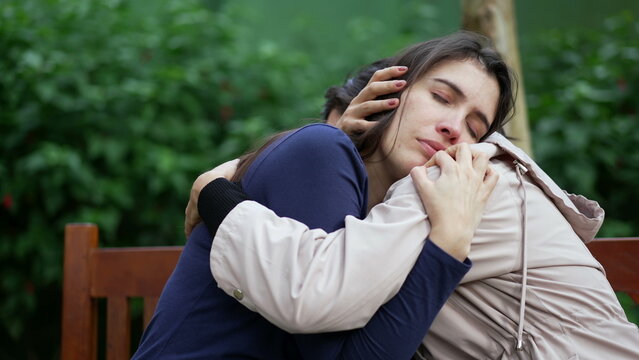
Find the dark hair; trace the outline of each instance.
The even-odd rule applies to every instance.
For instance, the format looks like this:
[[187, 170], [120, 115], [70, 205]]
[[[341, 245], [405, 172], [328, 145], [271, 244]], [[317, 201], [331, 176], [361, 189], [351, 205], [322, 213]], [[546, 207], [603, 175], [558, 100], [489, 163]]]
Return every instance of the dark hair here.
[[[453, 34], [410, 46], [395, 57], [392, 66], [407, 66], [408, 70], [400, 79], [407, 80], [407, 85], [400, 92], [379, 98], [399, 98], [404, 91], [410, 91], [410, 87], [428, 71], [441, 62], [449, 60], [475, 60], [484, 67], [487, 73], [493, 76], [497, 81], [500, 91], [495, 117], [487, 132], [480, 140], [481, 141], [494, 132], [500, 130], [506, 122], [510, 120], [515, 100], [515, 84], [513, 76], [509, 68], [487, 38], [477, 33], [466, 31], [460, 31]], [[383, 134], [390, 124], [398, 108], [372, 115], [368, 120], [377, 121], [376, 125], [364, 133], [350, 135], [364, 159], [371, 157], [380, 145]]]
[[336, 110], [341, 113], [345, 111], [354, 97], [358, 95], [367, 84], [376, 71], [389, 67], [393, 63], [394, 58], [385, 58], [376, 61], [363, 67], [353, 76], [349, 75], [342, 86], [333, 86], [327, 89], [325, 96], [326, 101], [324, 105], [322, 113], [324, 121], [326, 121], [331, 111]]
[[[428, 71], [441, 62], [449, 60], [475, 60], [484, 67], [488, 74], [493, 75], [498, 84], [500, 91], [496, 113], [492, 123], [487, 132], [480, 140], [481, 141], [494, 132], [502, 130], [503, 125], [511, 118], [515, 99], [515, 80], [509, 68], [487, 38], [477, 33], [466, 31], [460, 31], [455, 33], [411, 46], [392, 58], [381, 59], [365, 67], [355, 76], [346, 81], [341, 87], [332, 87], [328, 89], [325, 96], [327, 100], [323, 112], [325, 120], [332, 109], [344, 112], [354, 97], [365, 87], [376, 70], [391, 66], [407, 66], [408, 70], [400, 79], [407, 80], [407, 85], [399, 92], [379, 98], [399, 98], [404, 91], [410, 91], [410, 87]], [[397, 109], [394, 109], [375, 114], [367, 120], [378, 122], [375, 126], [363, 133], [349, 135], [358, 149], [363, 159], [370, 158], [380, 146], [382, 137], [394, 118]], [[257, 150], [246, 154], [242, 156], [233, 180], [238, 181], [244, 174], [252, 162], [262, 150], [288, 132], [284, 132], [273, 136]]]
[[[352, 77], [349, 75], [343, 85], [330, 87], [325, 94], [326, 101], [322, 113], [324, 122], [326, 122], [331, 111], [336, 110], [343, 113], [349, 105], [353, 98], [358, 95], [361, 91], [368, 83], [370, 79], [376, 71], [389, 67], [395, 58], [385, 58], [376, 61], [363, 67]], [[240, 156], [237, 169], [231, 181], [239, 181], [246, 172], [253, 161], [261, 152], [283, 136], [291, 131], [285, 131], [272, 135], [264, 140], [262, 145], [258, 147], [254, 150]]]

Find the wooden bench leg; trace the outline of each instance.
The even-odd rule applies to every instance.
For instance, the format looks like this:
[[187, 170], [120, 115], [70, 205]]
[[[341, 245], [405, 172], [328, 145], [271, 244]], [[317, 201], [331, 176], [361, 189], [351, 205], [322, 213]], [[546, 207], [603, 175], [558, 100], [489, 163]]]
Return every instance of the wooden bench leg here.
[[130, 325], [130, 308], [128, 298], [123, 297], [112, 297], [107, 300], [107, 326], [106, 357], [107, 360], [126, 360], [130, 359], [130, 340], [131, 336]]
[[97, 303], [90, 297], [90, 252], [98, 246], [98, 231], [96, 226], [92, 224], [70, 224], [65, 227], [63, 291], [61, 358], [67, 360], [96, 360], [97, 328]]

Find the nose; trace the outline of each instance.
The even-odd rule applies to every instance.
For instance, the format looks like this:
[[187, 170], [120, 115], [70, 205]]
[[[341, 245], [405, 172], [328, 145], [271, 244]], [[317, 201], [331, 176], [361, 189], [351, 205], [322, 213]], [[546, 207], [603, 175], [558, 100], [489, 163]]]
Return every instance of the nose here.
[[462, 132], [464, 120], [461, 116], [452, 117], [441, 121], [436, 125], [436, 131], [441, 134], [445, 137], [448, 138], [451, 144], [456, 144], [460, 140]]

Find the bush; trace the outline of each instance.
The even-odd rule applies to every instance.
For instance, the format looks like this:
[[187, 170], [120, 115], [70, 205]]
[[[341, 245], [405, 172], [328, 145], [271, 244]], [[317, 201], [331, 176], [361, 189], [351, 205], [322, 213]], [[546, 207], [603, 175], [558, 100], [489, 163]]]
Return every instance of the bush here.
[[[254, 34], [242, 25], [252, 13], [243, 3], [214, 0], [145, 1], [5, 0], [0, 6], [0, 131], [2, 135], [0, 173], [0, 320], [0, 358], [52, 358], [58, 348], [63, 227], [67, 222], [94, 222], [100, 226], [101, 243], [106, 246], [183, 244], [183, 211], [192, 181], [201, 171], [241, 153], [266, 134], [301, 125], [300, 119], [319, 116], [324, 88], [342, 80], [341, 75], [357, 64], [388, 55], [403, 45], [432, 36], [437, 18], [434, 6], [411, 0], [398, 15], [407, 18], [395, 39], [379, 45], [378, 37], [387, 30], [382, 22], [362, 17], [351, 20], [351, 34], [344, 35], [358, 43], [349, 54], [332, 54], [327, 58], [310, 52], [312, 43], [300, 32], [292, 42], [309, 52], [303, 53], [270, 41], [256, 41]], [[537, 159], [565, 187], [600, 200], [608, 212], [604, 235], [637, 235], [639, 223], [630, 206], [639, 199], [633, 179], [637, 178], [637, 153], [631, 146], [637, 141], [636, 118], [637, 79], [637, 28], [630, 16], [610, 20], [603, 33], [550, 34], [529, 59], [533, 74], [554, 74], [550, 77], [526, 77]]]
[[[249, 35], [240, 27], [242, 11], [230, 5], [214, 12], [195, 0], [159, 2], [32, 0], [5, 1], [0, 8], [0, 82], [1, 134], [0, 195], [2, 199], [0, 214], [0, 299], [0, 336], [0, 358], [35, 357], [50, 358], [57, 348], [59, 331], [60, 291], [64, 223], [71, 222], [94, 222], [100, 226], [101, 243], [106, 246], [182, 244], [184, 238], [182, 226], [183, 213], [191, 183], [200, 172], [245, 151], [256, 139], [280, 129], [299, 125], [299, 118], [319, 115], [322, 92], [301, 84], [315, 84], [307, 56], [293, 51], [281, 51], [274, 43], [251, 47], [240, 37]], [[38, 338], [38, 349], [28, 344]]]
[[556, 31], [543, 34], [534, 46], [536, 52], [524, 58], [529, 74], [526, 78], [526, 86], [533, 138], [534, 153], [541, 166], [564, 188], [598, 201], [606, 211], [606, 219], [598, 236], [639, 236], [639, 213], [634, 210], [639, 200], [639, 188], [635, 185], [639, 177], [639, 153], [636, 149], [639, 139], [638, 125], [639, 69], [636, 65], [639, 60], [639, 24], [630, 13], [605, 20], [603, 29], [592, 29], [588, 31]]

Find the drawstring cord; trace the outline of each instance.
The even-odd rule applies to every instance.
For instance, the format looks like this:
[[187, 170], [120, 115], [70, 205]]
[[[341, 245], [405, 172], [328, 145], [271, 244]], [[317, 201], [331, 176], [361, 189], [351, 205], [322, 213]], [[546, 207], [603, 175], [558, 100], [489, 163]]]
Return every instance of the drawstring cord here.
[[523, 217], [522, 222], [522, 252], [523, 274], [521, 294], [519, 317], [519, 324], [518, 329], [516, 351], [523, 351], [523, 330], [525, 318], [526, 291], [527, 285], [527, 250], [526, 246], [527, 234], [527, 228], [526, 230], [527, 220], [526, 209], [527, 201], [525, 185], [523, 179], [523, 175], [529, 170], [516, 160], [514, 161], [517, 177], [520, 183], [523, 193], [522, 213]]

